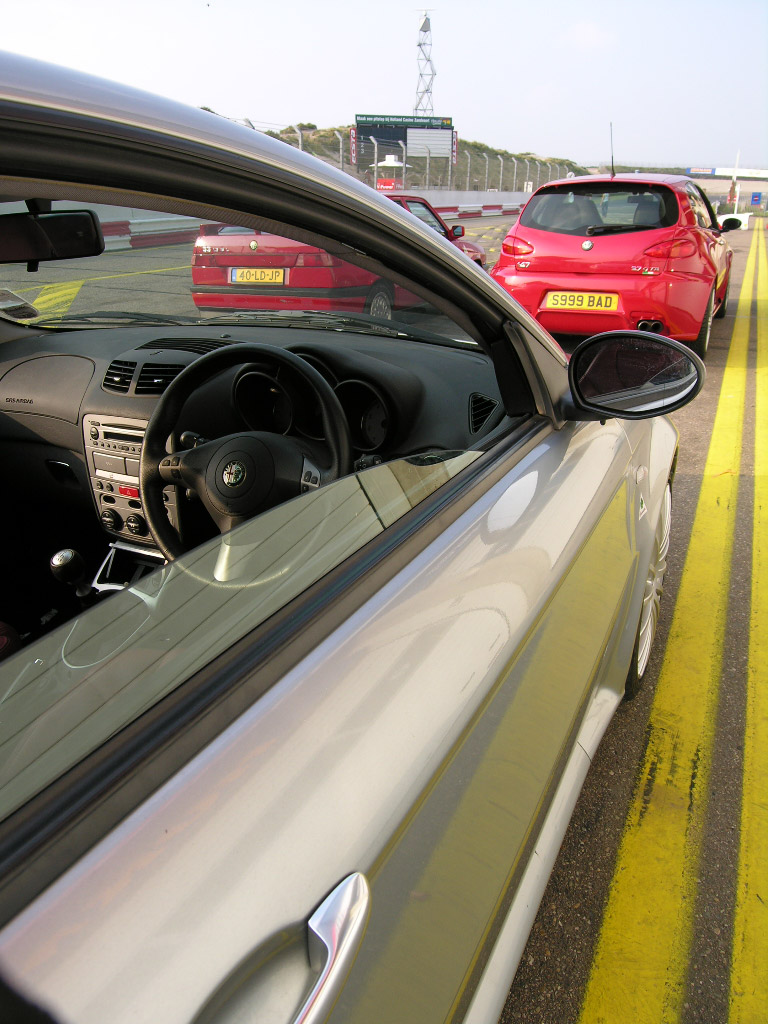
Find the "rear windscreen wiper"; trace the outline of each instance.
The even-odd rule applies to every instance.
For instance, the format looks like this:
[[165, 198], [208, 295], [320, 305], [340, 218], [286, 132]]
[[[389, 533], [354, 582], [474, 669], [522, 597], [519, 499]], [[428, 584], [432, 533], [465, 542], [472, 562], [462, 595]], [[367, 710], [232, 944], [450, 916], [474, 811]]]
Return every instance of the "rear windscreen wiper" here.
[[647, 229], [653, 225], [602, 225], [591, 225], [586, 228], [586, 235], [632, 232]]

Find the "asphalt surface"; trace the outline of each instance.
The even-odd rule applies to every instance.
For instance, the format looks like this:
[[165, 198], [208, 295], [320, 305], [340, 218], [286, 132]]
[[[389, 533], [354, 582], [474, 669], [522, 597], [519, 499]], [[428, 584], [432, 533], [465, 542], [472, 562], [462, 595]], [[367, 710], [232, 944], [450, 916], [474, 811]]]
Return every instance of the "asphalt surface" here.
[[[684, 955], [677, 995], [667, 998], [663, 1012], [655, 1009], [651, 991], [656, 983], [670, 991], [673, 982], [643, 974], [644, 966], [617, 955], [601, 972], [612, 975], [605, 988], [623, 984], [625, 994], [639, 989], [638, 1007], [614, 1005], [610, 993], [602, 1000], [592, 977], [608, 905], [622, 881], [616, 875], [620, 846], [641, 777], [641, 767], [648, 748], [657, 684], [670, 640], [670, 626], [683, 579], [685, 564], [729, 351], [737, 324], [737, 305], [754, 230], [728, 233], [735, 257], [728, 314], [715, 322], [706, 361], [707, 381], [697, 400], [673, 416], [680, 433], [680, 454], [674, 488], [671, 548], [656, 642], [642, 690], [633, 701], [624, 701], [602, 741], [567, 833], [501, 1018], [501, 1024], [600, 1024], [622, 1020], [634, 1024], [754, 1024], [768, 1020], [768, 1010], [740, 1009], [732, 994], [732, 958], [739, 864], [752, 575], [753, 483], [757, 301], [754, 295], [748, 311], [749, 342], [740, 466], [736, 466], [738, 489], [732, 557], [727, 574], [713, 576], [697, 597], [703, 610], [721, 590], [727, 613], [705, 793], [701, 797], [700, 853], [688, 899], [692, 934], [675, 955]], [[489, 249], [489, 267], [494, 264], [506, 224], [490, 219], [468, 227], [466, 235]], [[664, 932], [664, 915], [680, 912], [666, 905], [663, 895], [652, 890], [639, 893], [639, 900]], [[768, 994], [768, 962], [750, 976], [764, 1008]], [[704, 700], [703, 682], [690, 686], [691, 711]], [[688, 668], [668, 662], [664, 670], [672, 677]], [[645, 855], [651, 860], [660, 852], [649, 846]], [[637, 924], [637, 940], [642, 943], [642, 927]], [[591, 1000], [585, 995], [592, 980]]]

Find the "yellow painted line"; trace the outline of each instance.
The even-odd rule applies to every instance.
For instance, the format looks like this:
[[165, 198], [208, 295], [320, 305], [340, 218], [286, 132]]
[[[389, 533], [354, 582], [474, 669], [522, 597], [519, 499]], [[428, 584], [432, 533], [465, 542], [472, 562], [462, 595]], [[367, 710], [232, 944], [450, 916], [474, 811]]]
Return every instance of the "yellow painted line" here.
[[[71, 282], [66, 285], [54, 285], [44, 286], [52, 288], [66, 287], [70, 284], [89, 284], [101, 281], [112, 280], [127, 277], [164, 273], [182, 270], [187, 270], [191, 269], [191, 264], [186, 264], [181, 266], [159, 268], [148, 270], [134, 271], [116, 274], [89, 277], [78, 282]], [[24, 294], [35, 290], [35, 286], [26, 288], [18, 288], [14, 289], [17, 294]]]
[[160, 268], [149, 270], [135, 271], [89, 278], [87, 283], [117, 279], [126, 277], [147, 275], [171, 272], [181, 270], [187, 270], [191, 269], [191, 264], [186, 264], [181, 266]]
[[40, 314], [63, 314], [67, 312], [83, 285], [83, 280], [43, 286], [33, 304]]
[[748, 260], [689, 547], [649, 723], [648, 744], [623, 836], [580, 1018], [582, 1024], [671, 1024], [680, 1017], [691, 943], [699, 857], [721, 672], [740, 465], [751, 301], [756, 246], [754, 233]]
[[755, 418], [754, 507], [750, 636], [749, 646], [739, 867], [736, 900], [730, 997], [729, 1024], [758, 1024], [768, 1018], [768, 581], [768, 404], [768, 262], [766, 258], [765, 233], [759, 220], [754, 234], [760, 236], [758, 264], [757, 302], [757, 348]]

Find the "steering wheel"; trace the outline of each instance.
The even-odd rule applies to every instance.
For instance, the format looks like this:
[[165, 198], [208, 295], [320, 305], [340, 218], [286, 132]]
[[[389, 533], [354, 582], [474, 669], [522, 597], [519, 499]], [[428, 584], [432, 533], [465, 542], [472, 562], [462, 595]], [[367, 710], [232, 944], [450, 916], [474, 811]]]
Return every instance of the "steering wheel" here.
[[[160, 551], [171, 561], [186, 550], [167, 515], [162, 490], [168, 483], [195, 491], [222, 534], [255, 515], [293, 497], [351, 472], [352, 460], [349, 426], [337, 397], [324, 377], [305, 360], [290, 351], [264, 344], [247, 343], [211, 351], [184, 369], [172, 382], [158, 402], [145, 433], [140, 464], [140, 484], [147, 525]], [[324, 449], [301, 439], [263, 431], [251, 431], [227, 435], [190, 449], [168, 453], [166, 449], [168, 438], [173, 436], [184, 404], [194, 391], [225, 369], [256, 360], [292, 368], [312, 390], [320, 405], [325, 441]]]

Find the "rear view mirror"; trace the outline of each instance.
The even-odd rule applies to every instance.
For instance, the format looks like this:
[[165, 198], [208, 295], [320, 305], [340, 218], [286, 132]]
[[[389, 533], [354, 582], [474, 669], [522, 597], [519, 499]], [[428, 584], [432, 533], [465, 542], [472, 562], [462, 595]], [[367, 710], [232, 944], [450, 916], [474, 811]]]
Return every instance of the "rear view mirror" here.
[[594, 336], [577, 347], [569, 361], [569, 377], [572, 395], [578, 407], [606, 418], [615, 417], [630, 419], [645, 418], [673, 411], [688, 403], [701, 389], [705, 376], [704, 365], [694, 353], [682, 343], [652, 333], [616, 331]]
[[0, 216], [0, 263], [26, 263], [34, 265], [39, 262], [70, 259], [98, 255], [104, 251], [104, 241], [100, 225], [95, 213], [89, 210], [76, 210], [39, 213], [15, 213]]
[[465, 233], [465, 229], [463, 225], [454, 225], [452, 229], [452, 233], [454, 237], [458, 238], [463, 237]]

